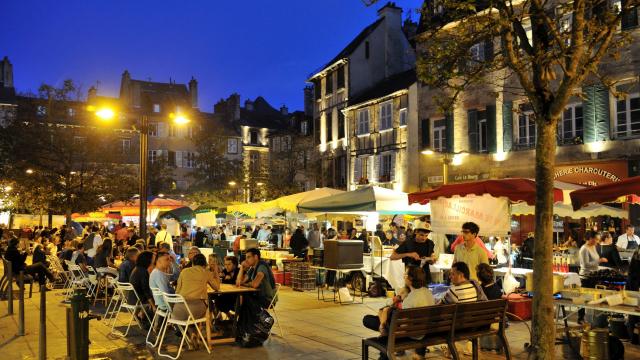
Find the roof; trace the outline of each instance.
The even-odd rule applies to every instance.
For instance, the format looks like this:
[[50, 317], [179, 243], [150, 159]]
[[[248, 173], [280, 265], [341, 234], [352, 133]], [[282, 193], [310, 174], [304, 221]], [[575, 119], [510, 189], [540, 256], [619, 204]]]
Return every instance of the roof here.
[[312, 76], [322, 71], [331, 65], [339, 60], [347, 57], [352, 54], [355, 50], [362, 42], [366, 38], [381, 24], [385, 17], [381, 17], [373, 23], [368, 26], [359, 33], [349, 44], [332, 59], [321, 68], [314, 72]]
[[398, 91], [409, 87], [417, 81], [415, 69], [411, 69], [404, 72], [394, 75], [383, 80], [361, 92], [355, 95], [349, 99], [349, 106], [351, 106], [375, 99], [380, 98]]
[[232, 137], [240, 137], [241, 133], [239, 128], [233, 124], [229, 122], [224, 120], [222, 116], [218, 114], [208, 113], [201, 112], [202, 117], [204, 118], [206, 131], [209, 131], [218, 135]]
[[135, 80], [131, 79], [131, 84], [140, 84], [141, 91], [146, 92], [171, 93], [178, 95], [188, 96], [188, 92], [186, 84], [167, 83], [153, 82], [149, 81]]
[[15, 104], [16, 100], [16, 97], [15, 88], [11, 87], [6, 87], [0, 86], [0, 103], [5, 104]]
[[246, 107], [240, 108], [240, 117], [238, 124], [242, 126], [246, 126], [271, 129], [281, 129], [286, 127], [286, 116], [282, 115], [282, 113], [271, 106], [263, 97], [259, 96], [253, 102], [253, 109], [249, 111]]

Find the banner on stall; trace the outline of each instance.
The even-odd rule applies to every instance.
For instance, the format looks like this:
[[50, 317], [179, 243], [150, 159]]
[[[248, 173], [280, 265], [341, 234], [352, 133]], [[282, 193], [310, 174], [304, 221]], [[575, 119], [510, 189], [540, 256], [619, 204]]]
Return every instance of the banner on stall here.
[[498, 198], [486, 195], [487, 196], [472, 196], [448, 198], [441, 198], [430, 201], [431, 207], [431, 223], [432, 231], [439, 233], [450, 234], [459, 234], [462, 224], [466, 222], [473, 222], [479, 225], [481, 236], [505, 236], [510, 230], [509, 207], [508, 198]]

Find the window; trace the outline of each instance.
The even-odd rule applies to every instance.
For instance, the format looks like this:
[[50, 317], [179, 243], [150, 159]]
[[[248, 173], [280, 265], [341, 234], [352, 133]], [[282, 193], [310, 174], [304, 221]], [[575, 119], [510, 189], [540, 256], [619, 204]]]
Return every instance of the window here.
[[321, 83], [319, 80], [315, 80], [314, 83], [314, 87], [315, 99], [317, 100], [321, 99], [322, 95], [321, 88]]
[[478, 137], [478, 152], [487, 152], [487, 120], [486, 111], [477, 111]]
[[404, 126], [407, 125], [407, 116], [408, 116], [406, 107], [402, 109], [400, 109], [399, 114], [399, 124], [400, 126]]
[[195, 168], [196, 162], [196, 154], [197, 153], [184, 151], [183, 153], [182, 151], [182, 167], [187, 168]]
[[432, 132], [433, 140], [433, 150], [439, 152], [444, 152], [446, 149], [446, 123], [444, 118], [439, 120], [433, 120], [433, 128]]
[[168, 151], [167, 161], [168, 165], [168, 166], [175, 167], [176, 167], [176, 152], [174, 151]]
[[472, 63], [483, 62], [485, 59], [484, 48], [484, 44], [482, 41], [481, 43], [477, 43], [473, 45], [470, 49], [471, 53], [471, 57]]
[[332, 110], [330, 110], [325, 114], [326, 116], [326, 141], [329, 142], [333, 141], [333, 114]]
[[290, 136], [284, 136], [282, 139], [281, 148], [283, 152], [291, 150], [291, 145]]
[[365, 44], [365, 59], [369, 59], [370, 57], [370, 45], [369, 41], [366, 41]]
[[76, 113], [76, 110], [72, 108], [68, 108], [67, 111], [68, 116], [70, 117], [74, 117]]
[[150, 123], [148, 126], [148, 135], [153, 137], [157, 137], [158, 135], [158, 123]]
[[159, 113], [160, 111], [160, 104], [153, 104], [153, 112], [155, 113]]
[[338, 186], [342, 186], [346, 185], [346, 156], [341, 156], [336, 159], [337, 177], [337, 184]]
[[74, 144], [74, 145], [79, 146], [84, 146], [86, 143], [86, 137], [80, 136], [74, 136], [73, 140]]
[[345, 69], [344, 65], [342, 65], [338, 67], [337, 72], [337, 89], [341, 89], [345, 87]]
[[250, 144], [253, 145], [257, 145], [258, 143], [258, 132], [254, 130], [250, 131]]
[[364, 184], [368, 183], [369, 171], [369, 165], [371, 157], [369, 155], [364, 157], [356, 157], [354, 164], [354, 173], [353, 182], [357, 184]]
[[388, 182], [393, 180], [392, 178], [395, 171], [395, 159], [396, 153], [385, 153], [380, 156], [379, 182]]
[[259, 153], [253, 151], [250, 155], [250, 171], [254, 173], [256, 173], [260, 172], [260, 157]]
[[171, 137], [175, 137], [177, 132], [177, 126], [173, 124], [169, 124], [169, 129], [168, 136]]
[[45, 116], [47, 112], [47, 110], [45, 106], [39, 105], [36, 109], [36, 114], [39, 116]]
[[583, 136], [583, 109], [581, 104], [572, 104], [565, 108], [563, 113], [562, 124], [562, 140], [571, 140]]
[[536, 129], [532, 111], [523, 111], [518, 116], [518, 137], [517, 144], [526, 147], [531, 147], [535, 145], [536, 139]]
[[[637, 7], [633, 7], [627, 10], [622, 14], [621, 23], [621, 29], [625, 30], [637, 27], [638, 25], [638, 16]], [[619, 9], [623, 6], [626, 6], [626, 1], [622, 0], [621, 2], [617, 2], [620, 4]]]
[[148, 152], [149, 156], [149, 163], [152, 164], [160, 160], [160, 151], [151, 150]]
[[275, 152], [279, 152], [280, 150], [280, 141], [281, 141], [280, 137], [276, 137], [274, 138], [273, 139], [273, 149]]
[[325, 79], [326, 88], [325, 92], [327, 96], [333, 92], [333, 73], [328, 73]]
[[391, 129], [393, 125], [392, 122], [392, 101], [387, 101], [387, 102], [380, 104], [380, 130], [382, 130]]
[[616, 101], [616, 135], [619, 137], [627, 137], [640, 135], [640, 94], [634, 93], [625, 98]]
[[238, 152], [238, 139], [228, 139], [227, 149], [227, 153], [230, 154], [237, 154]]
[[194, 131], [194, 127], [192, 126], [188, 126], [186, 129], [186, 138], [191, 139], [193, 138]]
[[308, 122], [306, 121], [302, 121], [301, 124], [301, 134], [304, 135], [308, 135]]
[[358, 111], [357, 130], [357, 135], [369, 134], [369, 113], [368, 109], [365, 109], [363, 110]]
[[344, 113], [340, 110], [338, 110], [338, 139], [341, 139], [345, 137], [345, 117]]
[[129, 139], [121, 139], [120, 144], [120, 148], [121, 154], [126, 154], [130, 153], [131, 147], [131, 140]]

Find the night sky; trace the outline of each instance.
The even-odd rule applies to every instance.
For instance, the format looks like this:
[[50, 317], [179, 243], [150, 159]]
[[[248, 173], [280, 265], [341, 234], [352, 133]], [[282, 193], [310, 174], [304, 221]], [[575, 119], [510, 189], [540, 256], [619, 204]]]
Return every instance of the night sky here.
[[[262, 95], [275, 107], [285, 104], [292, 110], [302, 109], [304, 82], [308, 75], [332, 58], [362, 29], [377, 19], [376, 11], [386, 0], [368, 8], [359, 0], [284, 0], [280, 1], [248, 0], [223, 1], [215, 0], [186, 1], [98, 0], [3, 0], [0, 27], [0, 57], [8, 56], [14, 66], [15, 86], [19, 92], [35, 91], [41, 83], [59, 84], [68, 77], [81, 84], [85, 94], [89, 86], [98, 84], [99, 95], [118, 96], [121, 73], [127, 68], [134, 79], [167, 82], [170, 77], [180, 83], [187, 83], [192, 75], [199, 81], [200, 110], [210, 111], [216, 101], [234, 92], [241, 93], [242, 100]], [[413, 18], [417, 21], [421, 0], [396, 0], [397, 5], [414, 11]]]

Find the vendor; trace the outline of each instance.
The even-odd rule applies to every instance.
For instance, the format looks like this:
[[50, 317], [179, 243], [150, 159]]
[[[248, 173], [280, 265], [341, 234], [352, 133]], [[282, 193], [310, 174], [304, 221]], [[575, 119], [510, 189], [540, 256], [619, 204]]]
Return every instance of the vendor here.
[[602, 266], [618, 269], [622, 266], [622, 261], [619, 254], [617, 247], [613, 243], [613, 239], [611, 233], [607, 232], [602, 232], [601, 236], [601, 240], [597, 247], [597, 251], [601, 258], [606, 258], [607, 262], [602, 264]]
[[396, 248], [390, 257], [391, 260], [397, 260], [402, 259], [405, 264], [409, 266], [414, 266], [421, 267], [425, 273], [427, 284], [431, 282], [431, 275], [429, 267], [436, 259], [434, 252], [434, 243], [427, 238], [431, 230], [430, 224], [425, 222], [421, 222], [416, 226], [415, 233], [415, 238], [406, 240]]

